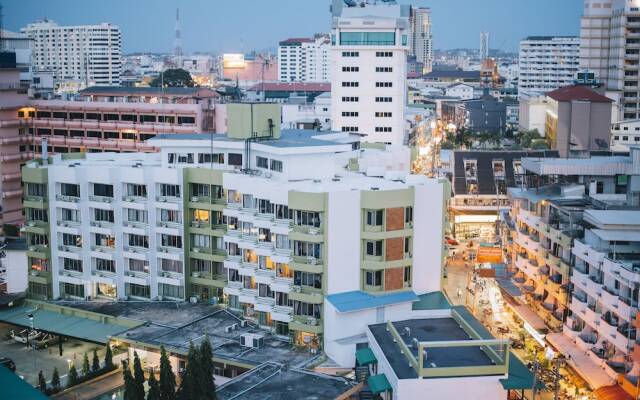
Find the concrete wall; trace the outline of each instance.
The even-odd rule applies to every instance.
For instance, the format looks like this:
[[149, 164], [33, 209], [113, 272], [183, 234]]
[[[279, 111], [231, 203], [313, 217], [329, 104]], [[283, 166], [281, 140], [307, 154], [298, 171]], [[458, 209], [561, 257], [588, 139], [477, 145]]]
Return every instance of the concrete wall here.
[[331, 294], [356, 290], [360, 290], [360, 261], [361, 249], [360, 230], [361, 224], [360, 191], [347, 191], [345, 192], [334, 192], [328, 194], [328, 212], [326, 218], [326, 227], [328, 231], [327, 252], [327, 267], [328, 285], [326, 289], [326, 294]]
[[12, 251], [4, 250], [6, 257], [1, 261], [2, 265], [6, 267], [7, 285], [7, 293], [17, 293], [26, 291], [28, 284], [28, 263], [27, 256], [25, 251]]

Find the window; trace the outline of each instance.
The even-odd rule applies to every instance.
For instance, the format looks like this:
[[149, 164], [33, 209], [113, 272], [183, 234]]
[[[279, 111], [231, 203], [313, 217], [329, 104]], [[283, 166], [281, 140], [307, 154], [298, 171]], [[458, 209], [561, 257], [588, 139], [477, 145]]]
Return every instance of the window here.
[[138, 247], [149, 248], [149, 244], [148, 237], [143, 235], [132, 234], [128, 234], [128, 244], [129, 246]]
[[106, 222], [113, 223], [114, 221], [114, 214], [113, 210], [95, 209], [94, 210], [94, 221], [101, 222]]
[[161, 234], [161, 246], [166, 247], [179, 248], [177, 249], [182, 248], [182, 238], [181, 236], [177, 236], [165, 234]]
[[197, 184], [191, 184], [191, 196], [198, 197], [209, 197], [210, 195], [210, 185], [206, 184], [199, 184], [195, 183]]
[[75, 184], [71, 184], [63, 183], [60, 186], [60, 194], [63, 196], [74, 197], [79, 198], [80, 196], [80, 189], [79, 185]]
[[378, 72], [393, 72], [393, 68], [391, 67], [376, 67], [375, 71]]
[[357, 66], [343, 66], [342, 68], [342, 72], [359, 72], [359, 67]]
[[281, 249], [288, 250], [291, 248], [291, 245], [287, 235], [277, 234], [275, 235], [276, 241], [275, 245], [277, 249]]
[[380, 51], [376, 52], [376, 57], [383, 58], [388, 58], [393, 57], [393, 52], [387, 51]]
[[271, 159], [270, 162], [270, 170], [278, 172], [282, 172], [283, 168], [283, 164], [282, 161], [273, 159]]
[[382, 240], [378, 240], [376, 241], [366, 241], [365, 244], [365, 254], [369, 256], [374, 256], [378, 257], [382, 256], [383, 252], [383, 242]]
[[178, 124], [195, 124], [195, 118], [190, 116], [178, 116], [177, 121]]
[[375, 127], [375, 132], [384, 132], [389, 133], [387, 132], [392, 132], [392, 128], [390, 127]]
[[382, 284], [382, 271], [366, 271], [365, 275], [366, 283], [367, 286], [381, 286]]
[[340, 45], [395, 45], [395, 32], [340, 32]]
[[410, 286], [411, 284], [411, 266], [406, 266], [405, 268], [404, 266], [403, 282], [405, 287]]
[[95, 196], [99, 196], [104, 197], [113, 198], [113, 185], [106, 184], [94, 183], [93, 186], [93, 195]]
[[159, 217], [160, 222], [178, 223], [176, 224], [178, 224], [182, 222], [181, 213], [181, 211], [176, 210], [164, 209], [164, 208], [158, 210]]
[[356, 82], [349, 81], [345, 82], [342, 82], [342, 87], [359, 87], [359, 82]]
[[276, 203], [275, 208], [276, 219], [290, 219], [291, 217], [291, 212], [286, 205], [277, 204]]
[[81, 260], [72, 259], [68, 258], [63, 258], [62, 261], [63, 269], [65, 270], [79, 272], [83, 272], [82, 264]]
[[404, 240], [404, 252], [405, 254], [410, 255], [412, 246], [411, 245], [411, 237], [405, 237]]
[[405, 207], [405, 224], [411, 224], [413, 221], [413, 207], [411, 206], [407, 206], [409, 207]]
[[322, 288], [322, 274], [309, 273], [300, 271], [294, 271], [294, 285], [301, 286], [306, 286], [318, 289]]
[[205, 163], [224, 164], [224, 153], [201, 153], [199, 154], [198, 155], [198, 163], [202, 164]]
[[321, 254], [321, 245], [317, 243], [306, 242], [300, 241], [294, 241], [294, 253], [296, 256], [309, 257], [320, 258]]
[[137, 115], [131, 114], [122, 114], [121, 116], [121, 120], [123, 121], [132, 122], [137, 122]]
[[342, 132], [359, 132], [359, 128], [356, 126], [342, 126], [341, 129]]
[[60, 283], [61, 291], [65, 297], [66, 296], [70, 296], [80, 298], [84, 298], [84, 285], [81, 284], [79, 285], [74, 284], [70, 283]]
[[144, 260], [132, 259], [128, 259], [128, 267], [129, 271], [136, 272], [148, 273], [149, 272], [149, 268], [148, 261]]
[[308, 316], [317, 318], [321, 318], [320, 309], [321, 305], [302, 302], [300, 301], [294, 301], [293, 303], [294, 310], [294, 314], [297, 315]]
[[375, 100], [375, 102], [384, 103], [388, 103], [392, 102], [392, 97], [376, 97]]
[[130, 283], [125, 283], [125, 292], [127, 296], [142, 298], [150, 298], [150, 287], [145, 285], [141, 285]]
[[256, 159], [256, 166], [260, 168], [268, 168], [268, 159], [264, 157], [257, 156]]
[[47, 235], [35, 234], [28, 234], [29, 240], [29, 245], [38, 246], [48, 246], [48, 239]]
[[111, 249], [115, 248], [115, 237], [111, 235], [104, 234], [98, 233], [94, 233], [94, 237], [95, 245], [98, 246], [111, 248]]
[[387, 88], [393, 87], [393, 83], [391, 82], [376, 82], [375, 85], [375, 87], [380, 88], [384, 87]]
[[174, 124], [175, 122], [175, 117], [173, 116], [169, 116], [163, 115], [165, 116], [160, 115], [162, 116], [158, 116], [158, 121], [159, 123], [163, 123]]
[[320, 217], [320, 213], [318, 212], [295, 210], [294, 215], [294, 224], [300, 226], [306, 226], [319, 228], [321, 223]]
[[160, 184], [160, 195], [164, 197], [175, 197], [179, 198], [180, 196], [180, 188], [178, 185], [166, 184]]
[[67, 246], [82, 247], [82, 237], [79, 235], [71, 234], [67, 233], [63, 233], [62, 236], [62, 241], [63, 245]]
[[116, 272], [115, 267], [115, 261], [113, 260], [109, 260], [100, 258], [96, 258], [95, 261], [95, 266], [97, 271], [102, 271], [107, 272], [114, 273]]
[[357, 102], [359, 101], [359, 97], [353, 97], [345, 96], [343, 97], [342, 98], [342, 102]]
[[171, 285], [163, 283], [160, 283], [158, 287], [158, 292], [159, 296], [176, 299], [184, 299], [184, 288], [181, 286]]
[[342, 111], [342, 117], [357, 117], [359, 116], [359, 112], [356, 112]]
[[140, 122], [143, 123], [148, 122], [155, 123], [156, 121], [156, 116], [154, 115], [140, 115]]
[[27, 195], [29, 196], [46, 197], [47, 195], [47, 188], [45, 184], [44, 184], [27, 183]]
[[242, 166], [243, 163], [242, 154], [236, 153], [229, 153], [228, 156], [228, 164], [234, 166]]
[[343, 57], [359, 57], [359, 52], [355, 51], [343, 51], [342, 54]]
[[75, 222], [79, 222], [80, 220], [80, 211], [78, 210], [69, 209], [65, 208], [61, 208], [60, 211], [60, 220], [62, 221]]
[[211, 236], [207, 235], [199, 234], [191, 234], [191, 243], [193, 247], [202, 248], [211, 248]]
[[127, 196], [141, 197], [146, 198], [147, 196], [147, 190], [146, 185], [142, 184], [135, 184], [129, 183], [127, 184], [126, 185], [126, 190]]
[[375, 112], [375, 117], [380, 118], [388, 118], [392, 117], [392, 113], [390, 112]]
[[366, 224], [370, 226], [382, 226], [383, 224], [383, 220], [384, 210], [367, 210], [366, 213]]
[[258, 296], [261, 297], [273, 298], [275, 293], [271, 290], [270, 285], [266, 284], [258, 284]]
[[273, 214], [273, 209], [274, 209], [273, 205], [269, 200], [263, 199], [258, 199], [257, 203], [258, 205], [258, 212], [262, 214]]
[[146, 210], [129, 209], [125, 209], [126, 221], [131, 222], [147, 223], [148, 221], [148, 214]]
[[48, 211], [46, 210], [41, 209], [27, 208], [27, 220], [31, 221], [35, 221], [48, 222]]
[[161, 270], [165, 272], [182, 273], [183, 273], [183, 266], [182, 261], [178, 260], [165, 259], [163, 258], [158, 260], [160, 261], [159, 262]]
[[275, 300], [276, 298], [275, 304], [279, 306], [291, 307], [291, 302], [288, 298], [288, 294], [287, 293], [279, 292], [275, 292]]

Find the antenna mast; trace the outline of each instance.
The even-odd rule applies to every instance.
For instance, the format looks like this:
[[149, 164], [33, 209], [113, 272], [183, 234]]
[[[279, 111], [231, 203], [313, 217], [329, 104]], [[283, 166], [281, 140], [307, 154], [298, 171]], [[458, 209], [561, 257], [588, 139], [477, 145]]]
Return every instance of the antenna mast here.
[[181, 36], [180, 19], [179, 8], [177, 8], [176, 11], [175, 35], [174, 44], [174, 55], [176, 58], [176, 62], [179, 68], [183, 67], [182, 66], [182, 60], [183, 52], [182, 47]]

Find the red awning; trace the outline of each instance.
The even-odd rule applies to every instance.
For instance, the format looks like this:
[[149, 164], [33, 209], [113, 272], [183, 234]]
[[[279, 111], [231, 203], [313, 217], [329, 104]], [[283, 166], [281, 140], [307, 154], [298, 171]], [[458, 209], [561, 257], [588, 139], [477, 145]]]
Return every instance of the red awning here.
[[598, 389], [593, 392], [597, 400], [633, 400], [632, 396], [631, 396], [618, 385], [613, 385], [611, 386], [605, 386]]

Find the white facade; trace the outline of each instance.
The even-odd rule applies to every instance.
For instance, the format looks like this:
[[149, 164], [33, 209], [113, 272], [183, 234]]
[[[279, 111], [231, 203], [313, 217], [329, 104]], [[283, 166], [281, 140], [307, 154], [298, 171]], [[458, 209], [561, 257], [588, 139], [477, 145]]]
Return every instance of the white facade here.
[[639, 65], [638, 56], [638, 47], [640, 31], [640, 0], [585, 0], [583, 15], [581, 21], [581, 34], [580, 67], [595, 72], [596, 79], [603, 84], [608, 92], [606, 96], [615, 99], [618, 113], [614, 117], [614, 121], [634, 119], [640, 118], [638, 103], [640, 91], [638, 69]]
[[0, 247], [0, 252], [4, 253], [4, 257], [0, 259], [0, 285], [5, 284], [6, 292], [10, 294], [15, 293], [21, 293], [26, 291], [28, 286], [28, 270], [27, 249], [23, 242], [19, 245], [15, 245], [20, 242], [14, 239], [9, 239], [3, 246]]
[[326, 93], [317, 96], [312, 104], [286, 103], [282, 104], [282, 128], [287, 129], [294, 129], [319, 123], [319, 129], [326, 130], [330, 129], [331, 125], [331, 98], [330, 93]]
[[450, 86], [445, 89], [445, 95], [448, 97], [453, 97], [458, 98], [462, 100], [469, 100], [474, 98], [474, 87], [462, 83], [458, 83]]
[[416, 57], [417, 61], [423, 64], [423, 73], [428, 73], [432, 71], [434, 58], [433, 51], [432, 23], [431, 18], [431, 9], [424, 7], [412, 7], [410, 21], [411, 28], [410, 49], [410, 54]]
[[20, 30], [33, 40], [33, 67], [38, 70], [52, 70], [57, 82], [74, 81], [85, 87], [94, 85], [111, 86], [116, 86], [120, 85], [121, 61], [121, 35], [119, 27], [106, 23], [97, 25], [59, 26], [53, 21], [44, 20], [29, 24]]
[[317, 35], [312, 38], [294, 38], [285, 40], [280, 42], [278, 50], [278, 80], [285, 82], [326, 82], [330, 81], [331, 62], [330, 41], [328, 35]]
[[627, 121], [623, 121], [612, 124], [611, 137], [611, 141], [610, 146], [613, 151], [628, 151], [630, 146], [640, 146], [640, 120], [629, 120]]
[[363, 141], [396, 144], [405, 144], [405, 120], [407, 53], [409, 49], [409, 7], [394, 4], [368, 4], [364, 7], [346, 7], [341, 10], [341, 14], [334, 17], [332, 35], [332, 130], [355, 133], [363, 135]]
[[540, 95], [559, 88], [573, 84], [579, 69], [579, 60], [580, 38], [576, 37], [528, 37], [520, 42], [519, 59], [519, 71], [518, 92], [520, 96]]
[[519, 128], [522, 130], [537, 130], [540, 134], [544, 136], [545, 130], [546, 112], [548, 104], [547, 101], [546, 96], [534, 96], [530, 97], [519, 98]]

